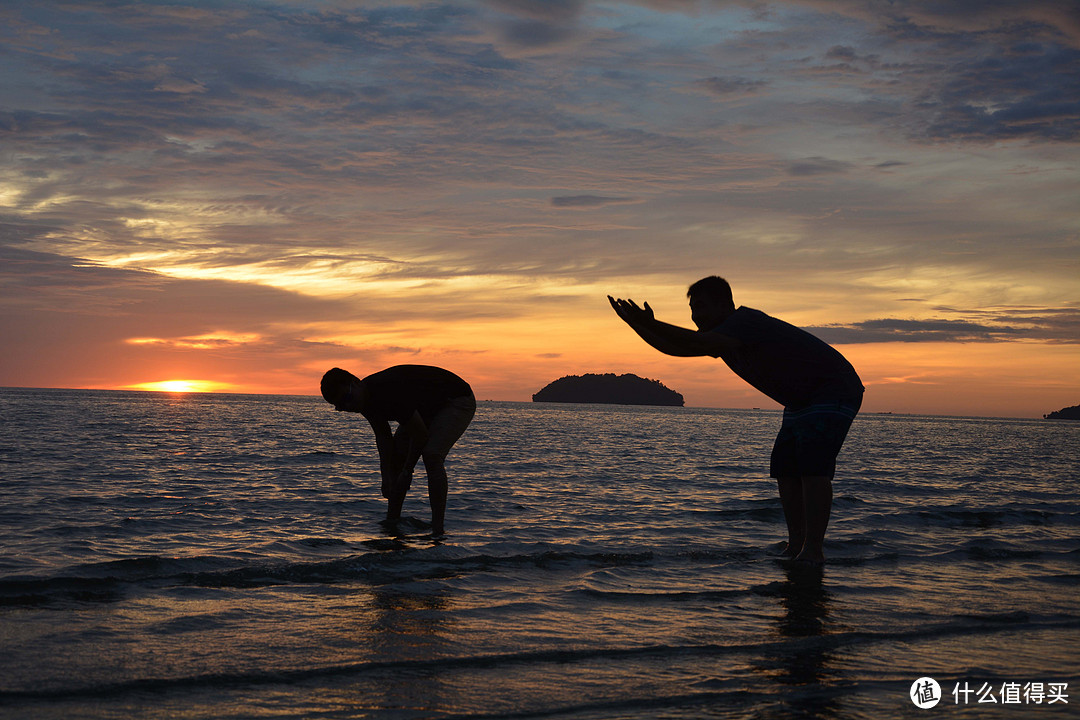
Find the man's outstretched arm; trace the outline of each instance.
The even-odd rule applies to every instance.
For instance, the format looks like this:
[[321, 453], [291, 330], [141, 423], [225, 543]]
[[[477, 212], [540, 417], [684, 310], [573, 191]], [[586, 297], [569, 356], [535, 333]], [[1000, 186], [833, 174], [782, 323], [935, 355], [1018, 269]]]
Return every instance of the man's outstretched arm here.
[[401, 464], [399, 454], [395, 446], [395, 439], [388, 422], [381, 420], [374, 420], [367, 418], [374, 432], [380, 460], [380, 471], [382, 479], [382, 493], [384, 497], [389, 497], [391, 486], [401, 470]]
[[617, 314], [647, 343], [661, 352], [672, 356], [685, 357], [707, 356], [716, 357], [736, 349], [741, 345], [740, 341], [715, 332], [703, 332], [677, 326], [657, 320], [647, 302], [641, 308], [632, 300], [615, 299], [608, 295], [609, 301]]

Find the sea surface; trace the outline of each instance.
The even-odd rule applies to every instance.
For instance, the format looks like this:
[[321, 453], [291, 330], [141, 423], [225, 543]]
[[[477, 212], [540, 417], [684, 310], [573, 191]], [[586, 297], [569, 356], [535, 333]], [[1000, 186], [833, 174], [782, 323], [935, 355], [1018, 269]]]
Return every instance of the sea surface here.
[[[382, 527], [384, 508], [371, 429], [358, 415], [334, 412], [318, 397], [0, 389], [0, 718], [382, 718], [737, 718], [1078, 717], [1080, 689], [1080, 422], [860, 414], [841, 456], [823, 571], [794, 566], [771, 556], [786, 533], [775, 486], [767, 476], [768, 453], [781, 416], [774, 411], [481, 402], [472, 425], [449, 458], [450, 492], [446, 537], [432, 538], [422, 466], [397, 527]], [[918, 709], [908, 693], [921, 677], [938, 682], [937, 707]]]

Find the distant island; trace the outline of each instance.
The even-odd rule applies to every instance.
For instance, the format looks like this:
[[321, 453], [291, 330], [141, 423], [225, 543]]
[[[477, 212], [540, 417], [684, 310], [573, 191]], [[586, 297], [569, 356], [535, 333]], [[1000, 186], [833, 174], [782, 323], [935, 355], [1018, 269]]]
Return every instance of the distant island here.
[[1069, 420], [1080, 420], [1080, 405], [1063, 408], [1063, 409], [1044, 415], [1044, 419], [1052, 419], [1056, 420], [1060, 419]]
[[647, 379], [631, 374], [616, 375], [611, 373], [603, 374], [590, 374], [578, 376], [566, 376], [552, 382], [531, 397], [534, 402], [598, 403], [611, 404], [673, 406], [684, 406], [684, 399], [681, 394], [672, 390], [656, 380]]

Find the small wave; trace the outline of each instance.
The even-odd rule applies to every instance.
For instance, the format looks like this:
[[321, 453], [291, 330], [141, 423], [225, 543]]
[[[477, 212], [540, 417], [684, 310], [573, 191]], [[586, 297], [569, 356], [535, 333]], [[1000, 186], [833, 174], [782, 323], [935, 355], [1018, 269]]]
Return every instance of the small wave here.
[[738, 502], [722, 509], [712, 510], [702, 513], [705, 520], [712, 521], [727, 521], [750, 520], [756, 522], [770, 523], [783, 522], [783, 512], [778, 497], [758, 500]]
[[973, 560], [1023, 560], [1043, 558], [1054, 553], [1038, 549], [999, 547], [976, 545], [963, 549], [967, 557]]
[[866, 526], [880, 529], [897, 528], [969, 528], [981, 530], [999, 530], [1003, 528], [1020, 527], [1073, 526], [1080, 525], [1080, 512], [1071, 512], [1071, 508], [1016, 508], [1006, 509], [970, 508], [953, 506], [943, 507], [923, 507], [907, 508], [892, 512], [872, 512], [861, 516], [860, 523]]
[[662, 603], [689, 601], [725, 601], [737, 597], [760, 596], [772, 597], [776, 594], [770, 583], [744, 588], [701, 590], [617, 589], [606, 589], [595, 587], [589, 587], [578, 590], [577, 593], [586, 597], [602, 599], [608, 601], [631, 601], [635, 603], [651, 602]]
[[980, 624], [993, 623], [997, 623], [1013, 625], [1022, 625], [1031, 622], [1032, 618], [1029, 612], [1021, 611], [1010, 611], [1012, 612], [994, 613], [986, 613], [960, 614], [955, 616], [963, 620], [972, 621]]
[[117, 601], [123, 597], [119, 583], [107, 579], [56, 578], [43, 580], [0, 580], [0, 606], [11, 607], [36, 607], [58, 602], [82, 602], [105, 603]]
[[139, 556], [104, 562], [84, 564], [72, 569], [72, 574], [79, 578], [131, 581], [147, 578], [165, 577], [210, 566], [219, 567], [230, 562], [223, 559], [204, 557], [183, 559], [158, 556]]
[[1067, 574], [1061, 574], [1038, 576], [1034, 579], [1053, 584], [1059, 584], [1069, 586], [1075, 586], [1080, 585], [1080, 573], [1071, 573]]
[[922, 510], [915, 514], [928, 525], [944, 525], [965, 527], [988, 528], [1010, 525], [1028, 525], [1039, 526], [1051, 524], [1056, 517], [1056, 513], [1042, 510], [1026, 509], [993, 510], [981, 509], [950, 509]]
[[[676, 717], [692, 717], [691, 709], [707, 705], [709, 717], [721, 717], [716, 714], [716, 707], [722, 707], [734, 718], [738, 712], [742, 712], [763, 694], [740, 687], [723, 690], [711, 690], [709, 686], [724, 686], [735, 682], [714, 680], [710, 683], [694, 683], [692, 689], [701, 688], [701, 690], [678, 694], [659, 694], [651, 693], [646, 697], [636, 697], [631, 692], [619, 699], [577, 703], [511, 713], [451, 715], [442, 716], [442, 720], [525, 720], [562, 717], [567, 718], [602, 717], [637, 718], [650, 714], [658, 716], [665, 712], [677, 712]], [[840, 695], [840, 688], [823, 691], [815, 690], [815, 695]]]
[[107, 603], [123, 599], [126, 589], [135, 584], [144, 584], [223, 567], [236, 561], [217, 558], [172, 559], [155, 556], [142, 556], [107, 562], [86, 564], [67, 569], [63, 574], [51, 577], [9, 577], [0, 579], [0, 606], [38, 606], [61, 602]]
[[311, 451], [277, 458], [274, 458], [275, 462], [279, 462], [284, 465], [305, 465], [334, 464], [343, 461], [347, 456], [340, 453], [329, 451]]
[[239, 614], [235, 613], [201, 613], [203, 614], [184, 615], [148, 626], [148, 631], [153, 634], [176, 635], [192, 632], [203, 632], [207, 630], [227, 626], [230, 622], [234, 622]]
[[212, 588], [251, 588], [284, 585], [332, 584], [358, 582], [380, 585], [406, 580], [435, 579], [479, 572], [497, 572], [502, 568], [526, 566], [548, 569], [564, 566], [611, 567], [649, 563], [654, 556], [649, 552], [600, 552], [592, 553], [549, 550], [509, 555], [476, 554], [437, 548], [419, 549], [394, 539], [370, 542], [377, 551], [330, 560], [301, 562], [280, 562], [210, 557], [175, 559], [154, 556], [133, 558], [69, 568], [64, 574], [52, 577], [12, 577], [0, 579], [0, 606], [37, 606], [60, 602], [112, 602], [121, 599], [134, 587], [156, 584], [170, 584]]
[[901, 553], [894, 551], [884, 551], [862, 556], [830, 556], [828, 560], [828, 565], [836, 567], [858, 567], [877, 564], [894, 564], [900, 561], [901, 557]]
[[928, 638], [939, 639], [952, 636], [977, 636], [1016, 631], [1020, 624], [1024, 630], [1080, 630], [1080, 619], [1039, 621], [1020, 612], [1000, 615], [962, 617], [943, 623], [921, 625], [914, 629], [895, 631], [850, 631], [791, 637], [760, 643], [660, 645], [543, 650], [414, 660], [370, 661], [288, 669], [227, 672], [168, 678], [142, 678], [106, 684], [35, 690], [0, 691], [0, 704], [41, 700], [59, 701], [75, 699], [102, 698], [132, 693], [181, 691], [196, 687], [200, 689], [266, 685], [283, 685], [339, 677], [356, 678], [385, 675], [420, 675], [431, 672], [443, 673], [465, 669], [502, 669], [512, 666], [564, 665], [594, 662], [612, 663], [648, 661], [656, 665], [666, 665], [677, 659], [700, 657], [715, 658], [728, 656], [783, 657], [807, 653], [846, 650], [883, 643], [910, 642]]
[[742, 548], [695, 548], [676, 551], [674, 557], [695, 561], [721, 563], [734, 562], [738, 563], [751, 562], [762, 559], [762, 552], [756, 548], [740, 547]]

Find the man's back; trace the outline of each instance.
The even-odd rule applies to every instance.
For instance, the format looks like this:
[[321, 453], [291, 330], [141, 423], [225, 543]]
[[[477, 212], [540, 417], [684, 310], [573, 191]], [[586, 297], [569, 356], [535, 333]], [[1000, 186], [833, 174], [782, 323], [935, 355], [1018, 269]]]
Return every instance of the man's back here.
[[425, 422], [430, 422], [434, 413], [444, 406], [448, 399], [469, 395], [472, 391], [468, 383], [457, 375], [442, 368], [424, 365], [397, 365], [367, 376], [363, 381], [368, 391], [368, 406], [363, 413], [370, 418], [381, 420], [406, 421], [418, 410]]
[[739, 307], [712, 331], [740, 340], [740, 348], [725, 353], [720, 356], [734, 372], [751, 385], [785, 407], [794, 408], [806, 407], [820, 401], [847, 399], [861, 397], [863, 386], [854, 368], [837, 350], [805, 330], [751, 308]]

